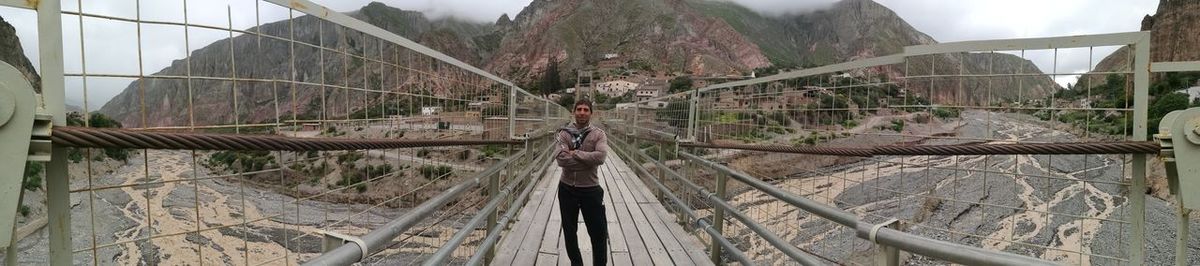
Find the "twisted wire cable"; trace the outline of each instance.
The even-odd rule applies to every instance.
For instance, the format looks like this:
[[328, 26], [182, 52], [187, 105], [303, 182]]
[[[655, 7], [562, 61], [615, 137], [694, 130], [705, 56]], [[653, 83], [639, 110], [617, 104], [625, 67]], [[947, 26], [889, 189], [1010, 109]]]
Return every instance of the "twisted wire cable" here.
[[505, 144], [520, 144], [524, 142], [512, 140], [421, 140], [310, 138], [289, 137], [274, 135], [263, 135], [207, 133], [156, 132], [108, 128], [93, 128], [60, 126], [52, 128], [51, 139], [53, 144], [71, 147], [86, 148], [156, 149], [197, 150], [281, 151], [313, 151], [380, 149], [444, 146], [459, 146]]

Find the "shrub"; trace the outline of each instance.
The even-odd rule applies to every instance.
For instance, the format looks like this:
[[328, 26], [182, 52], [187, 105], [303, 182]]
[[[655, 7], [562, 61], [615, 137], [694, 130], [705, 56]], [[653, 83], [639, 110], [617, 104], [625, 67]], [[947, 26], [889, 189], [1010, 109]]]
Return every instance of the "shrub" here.
[[851, 119], [847, 119], [842, 122], [843, 127], [850, 128], [856, 127], [858, 124], [857, 120]]
[[352, 163], [356, 162], [364, 156], [361, 153], [357, 152], [347, 152], [337, 156], [337, 160], [340, 166], [341, 165], [345, 165], [348, 163]]
[[431, 179], [436, 177], [440, 177], [448, 174], [452, 171], [451, 167], [442, 165], [435, 166], [433, 165], [423, 165], [419, 170], [422, 175], [427, 179]]
[[220, 151], [210, 155], [208, 161], [210, 165], [221, 166], [228, 169], [236, 166], [240, 167], [240, 171], [247, 172], [260, 171], [266, 168], [275, 162], [274, 156], [269, 151]]
[[901, 132], [904, 128], [905, 124], [904, 120], [892, 120], [892, 125], [890, 129], [897, 132]]
[[[123, 128], [121, 123], [105, 115], [98, 112], [94, 112], [89, 114], [86, 125], [93, 128]], [[129, 154], [129, 150], [125, 149], [105, 148], [103, 155], [116, 160], [127, 161]], [[85, 126], [83, 115], [77, 112], [72, 112], [67, 115], [67, 124], [70, 126]], [[72, 162], [77, 162], [82, 161], [83, 157], [82, 153], [73, 153], [69, 152], [68, 157]], [[92, 158], [98, 161], [104, 158]]]
[[481, 150], [481, 152], [485, 158], [494, 158], [494, 155], [499, 154], [503, 154], [506, 152], [501, 148], [502, 146], [501, 145], [497, 145], [493, 144], [494, 145], [485, 145]]
[[24, 173], [24, 179], [22, 185], [23, 188], [27, 190], [34, 191], [41, 188], [42, 178], [41, 174], [44, 168], [43, 164], [39, 162], [28, 162], [28, 160], [25, 164]]
[[343, 187], [347, 186], [354, 185], [356, 191], [360, 193], [365, 192], [366, 188], [365, 183], [361, 183], [367, 179], [366, 175], [362, 169], [356, 168], [344, 168], [342, 172], [341, 179], [336, 184], [337, 187]]
[[944, 118], [949, 118], [958, 117], [959, 115], [959, 110], [955, 109], [939, 108], [934, 108], [932, 111], [933, 115], [939, 118], [946, 119]]

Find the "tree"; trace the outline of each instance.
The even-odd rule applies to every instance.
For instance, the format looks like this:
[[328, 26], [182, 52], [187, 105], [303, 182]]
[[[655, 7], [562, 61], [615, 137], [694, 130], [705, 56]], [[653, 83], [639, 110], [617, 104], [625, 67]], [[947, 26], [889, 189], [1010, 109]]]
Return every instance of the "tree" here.
[[1162, 118], [1169, 112], [1188, 108], [1188, 95], [1183, 93], [1170, 93], [1155, 98], [1148, 109], [1150, 118], [1149, 125], [1149, 133], [1153, 134], [1157, 133], [1158, 125]]
[[792, 69], [796, 68], [796, 65], [792, 63], [782, 63], [778, 64], [754, 69], [754, 73], [759, 77], [768, 76], [780, 73], [781, 71], [785, 71], [788, 69]]
[[569, 110], [573, 110], [575, 106], [571, 106], [573, 105], [575, 101], [574, 94], [564, 94], [566, 95], [562, 95], [558, 102], [560, 105]]
[[668, 103], [666, 107], [656, 111], [656, 117], [658, 121], [665, 122], [672, 127], [678, 128], [682, 128], [686, 127], [687, 118], [689, 107], [689, 102], [682, 100], [675, 100]]
[[610, 99], [611, 98], [607, 95], [603, 93], [597, 93], [594, 100], [594, 103], [600, 104], [601, 103], [608, 103]]
[[642, 59], [634, 59], [627, 63], [628, 64], [628, 68], [636, 70], [646, 71], [650, 71], [653, 69], [651, 64], [646, 61]]
[[558, 92], [562, 89], [562, 84], [560, 78], [560, 72], [559, 74], [557, 59], [551, 59], [546, 69], [543, 73], [542, 79], [539, 87], [541, 88], [542, 95], [547, 95]]
[[671, 80], [670, 83], [669, 93], [673, 93], [691, 90], [693, 85], [693, 82], [691, 78], [687, 76], [680, 76]]

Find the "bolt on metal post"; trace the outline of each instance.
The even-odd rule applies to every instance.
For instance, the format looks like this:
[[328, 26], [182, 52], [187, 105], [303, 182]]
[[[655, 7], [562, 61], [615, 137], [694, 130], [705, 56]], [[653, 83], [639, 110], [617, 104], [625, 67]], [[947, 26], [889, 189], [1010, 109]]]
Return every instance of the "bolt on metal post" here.
[[[658, 180], [665, 185], [665, 174], [662, 167], [655, 166], [656, 172]], [[665, 167], [665, 162], [663, 150], [661, 143], [657, 148], [658, 154], [658, 161], [662, 162], [664, 163], [660, 165]], [[666, 202], [665, 191], [660, 190], [657, 198], [659, 202]]]
[[[717, 237], [713, 237], [711, 243], [710, 249], [712, 252], [710, 253], [712, 262], [718, 265], [722, 264], [722, 251], [719, 239]], [[722, 200], [726, 199], [726, 184], [728, 180], [728, 174], [722, 173], [717, 175], [716, 193]], [[717, 233], [721, 233], [723, 236], [724, 212], [723, 208], [713, 208], [714, 212], [713, 227]]]
[[[499, 186], [501, 175], [501, 173], [497, 173], [489, 176], [488, 185], [488, 198], [493, 198], [499, 196]], [[498, 208], [492, 210], [488, 213], [487, 224], [487, 233], [490, 234], [495, 230], [501, 230], [495, 226], [498, 219]], [[490, 263], [495, 255], [495, 251], [494, 247], [491, 246], [487, 247], [480, 247], [488, 249], [487, 253], [484, 259], [486, 263]], [[508, 172], [507, 167], [503, 172]]]
[[891, 246], [883, 246], [884, 254], [886, 258], [885, 265], [890, 266], [899, 266], [899, 249], [895, 247]]

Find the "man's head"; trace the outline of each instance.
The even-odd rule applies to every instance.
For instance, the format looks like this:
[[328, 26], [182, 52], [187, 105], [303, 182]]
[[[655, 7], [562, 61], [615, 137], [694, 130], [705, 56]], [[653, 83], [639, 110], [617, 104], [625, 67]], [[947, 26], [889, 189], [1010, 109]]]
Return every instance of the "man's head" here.
[[582, 99], [575, 102], [573, 106], [573, 112], [575, 120], [577, 125], [587, 125], [593, 112], [592, 102], [586, 99]]

